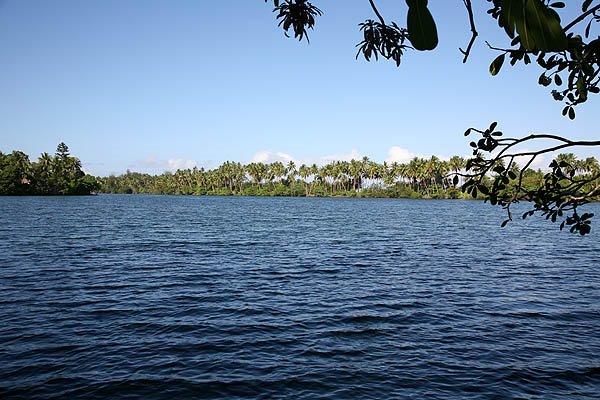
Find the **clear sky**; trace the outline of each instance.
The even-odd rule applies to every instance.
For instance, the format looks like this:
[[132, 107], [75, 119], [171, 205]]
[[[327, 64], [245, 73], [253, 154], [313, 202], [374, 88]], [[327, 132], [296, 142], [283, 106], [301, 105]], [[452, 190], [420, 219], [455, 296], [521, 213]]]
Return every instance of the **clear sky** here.
[[[441, 42], [436, 52], [409, 52], [398, 69], [391, 62], [355, 60], [356, 44], [361, 40], [358, 23], [373, 16], [367, 0], [313, 0], [324, 11], [308, 44], [284, 37], [271, 11], [272, 5], [261, 0], [114, 0], [92, 1], [70, 0], [0, 0], [0, 150], [7, 153], [18, 148], [36, 159], [42, 151], [53, 153], [57, 144], [63, 140], [82, 161], [86, 172], [97, 175], [120, 174], [127, 169], [155, 173], [178, 167], [202, 166], [212, 168], [227, 160], [240, 161], [288, 159], [305, 162], [367, 156], [375, 161], [403, 160], [414, 155], [431, 156], [469, 155], [469, 145], [462, 132], [470, 126], [484, 127], [496, 119], [507, 134], [554, 133], [578, 139], [599, 139], [597, 120], [600, 98], [594, 98], [578, 108], [575, 122], [561, 116], [562, 104], [552, 99], [547, 88], [537, 86], [538, 68], [504, 67], [499, 77], [491, 77], [487, 68], [496, 55], [485, 47], [484, 38], [496, 45], [507, 44], [501, 32], [485, 14], [487, 2], [477, 1], [478, 27], [482, 36], [476, 43], [470, 61], [464, 66], [458, 48], [468, 44], [468, 19], [461, 0], [432, 0], [429, 5], [438, 23]], [[378, 0], [383, 15], [404, 25], [405, 15], [404, 1]], [[599, 157], [598, 150], [586, 150], [578, 154]]]

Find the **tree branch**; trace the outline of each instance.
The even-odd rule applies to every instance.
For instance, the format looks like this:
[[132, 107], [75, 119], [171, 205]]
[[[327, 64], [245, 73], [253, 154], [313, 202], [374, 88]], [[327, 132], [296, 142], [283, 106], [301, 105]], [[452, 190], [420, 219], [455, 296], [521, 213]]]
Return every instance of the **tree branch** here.
[[462, 0], [467, 10], [469, 18], [470, 27], [472, 35], [467, 47], [465, 51], [461, 48], [458, 48], [464, 56], [463, 63], [466, 63], [470, 54], [473, 45], [478, 35], [475, 25], [472, 7], [471, 0]]
[[382, 25], [386, 25], [384, 19], [377, 8], [373, 0], [369, 0], [371, 6], [374, 12], [379, 19]]
[[600, 10], [600, 5], [598, 5], [588, 10], [588, 11], [582, 14], [564, 27], [564, 31], [566, 32], [574, 26], [585, 19], [585, 18], [591, 14], [593, 14], [597, 11]]
[[596, 185], [592, 190], [585, 194], [581, 196], [569, 196], [569, 199], [580, 201], [585, 199], [590, 198], [595, 195], [600, 193], [600, 185]]

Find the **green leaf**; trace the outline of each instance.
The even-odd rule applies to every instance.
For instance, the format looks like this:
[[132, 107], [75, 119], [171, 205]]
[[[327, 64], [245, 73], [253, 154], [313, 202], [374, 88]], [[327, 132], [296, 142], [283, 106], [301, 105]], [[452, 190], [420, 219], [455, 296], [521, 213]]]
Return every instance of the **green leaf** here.
[[581, 74], [578, 78], [576, 85], [579, 92], [579, 96], [583, 101], [587, 100], [587, 90], [584, 79], [582, 75]]
[[427, 7], [428, 0], [405, 0], [408, 6], [407, 27], [410, 42], [416, 50], [432, 50], [436, 48], [438, 43], [438, 37], [436, 25], [433, 17]]
[[562, 51], [566, 49], [568, 44], [566, 35], [560, 23], [560, 17], [555, 11], [548, 7], [540, 0], [525, 0], [524, 22], [521, 25], [522, 33], [519, 29], [519, 24], [517, 24], [517, 30], [522, 37], [526, 33], [528, 40], [524, 45], [527, 50], [538, 50], [546, 52], [553, 51]]
[[522, 0], [504, 0], [501, 11], [500, 18], [499, 16], [501, 22], [504, 27], [505, 31], [510, 38], [515, 38], [515, 29], [516, 21], [522, 13], [522, 6], [523, 8]]
[[501, 54], [500, 56], [496, 57], [493, 61], [490, 66], [490, 72], [492, 76], [496, 76], [499, 72], [504, 62], [506, 54]]
[[559, 15], [551, 8], [545, 5], [543, 0], [504, 0], [503, 4], [501, 17], [506, 24], [505, 29], [511, 38], [515, 29], [521, 39], [521, 43], [526, 50], [533, 51], [556, 52], [565, 50], [569, 44], [564, 30], [561, 25]]

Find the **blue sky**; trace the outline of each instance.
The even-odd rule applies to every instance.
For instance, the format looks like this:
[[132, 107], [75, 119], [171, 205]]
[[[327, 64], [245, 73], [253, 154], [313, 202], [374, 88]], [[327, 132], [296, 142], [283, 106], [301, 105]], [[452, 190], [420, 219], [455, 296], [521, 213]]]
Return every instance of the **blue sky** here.
[[[227, 160], [245, 162], [293, 159], [300, 163], [367, 156], [377, 161], [427, 156], [469, 155], [468, 140], [461, 135], [469, 126], [484, 127], [496, 119], [504, 132], [518, 135], [536, 132], [555, 133], [578, 139], [597, 139], [597, 98], [579, 107], [575, 122], [561, 116], [562, 105], [551, 98], [547, 89], [537, 85], [538, 68], [504, 67], [499, 77], [490, 77], [487, 67], [496, 55], [485, 47], [485, 38], [496, 45], [507, 44], [501, 32], [485, 14], [486, 2], [478, 2], [480, 39], [476, 43], [470, 61], [465, 65], [457, 48], [465, 46], [469, 38], [467, 16], [461, 1], [429, 1], [440, 32], [440, 46], [432, 53], [409, 52], [398, 69], [391, 62], [355, 60], [355, 45], [361, 40], [357, 24], [373, 16], [367, 0], [340, 1], [314, 0], [324, 11], [308, 44], [283, 37], [268, 4], [261, 0], [139, 0], [69, 1], [0, 0], [0, 151], [24, 150], [33, 160], [43, 151], [51, 152], [63, 140], [82, 161], [86, 172], [98, 175], [119, 174], [127, 169], [155, 173], [168, 169], [197, 165], [212, 168]], [[380, 0], [378, 4], [386, 17], [403, 24], [405, 17], [404, 1]], [[599, 155], [597, 150], [585, 150], [579, 156]]]

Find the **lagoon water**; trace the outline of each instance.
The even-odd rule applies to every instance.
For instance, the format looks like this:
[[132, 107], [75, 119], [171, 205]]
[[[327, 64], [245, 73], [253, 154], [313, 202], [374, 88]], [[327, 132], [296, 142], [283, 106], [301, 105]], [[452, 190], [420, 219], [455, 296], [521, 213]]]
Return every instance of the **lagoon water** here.
[[381, 399], [404, 398], [455, 399], [592, 399], [600, 396], [600, 205], [589, 206], [597, 215], [592, 234], [584, 238], [559, 231], [557, 226], [538, 218], [501, 227], [503, 211], [479, 202], [353, 199], [135, 196], [103, 195], [90, 197], [0, 198], [0, 398], [49, 399], [183, 399], [187, 398], [260, 399]]

